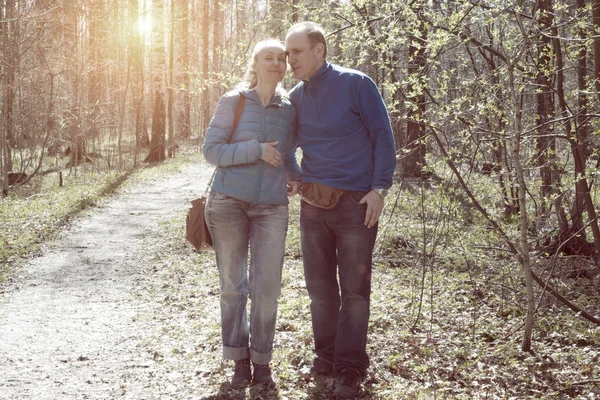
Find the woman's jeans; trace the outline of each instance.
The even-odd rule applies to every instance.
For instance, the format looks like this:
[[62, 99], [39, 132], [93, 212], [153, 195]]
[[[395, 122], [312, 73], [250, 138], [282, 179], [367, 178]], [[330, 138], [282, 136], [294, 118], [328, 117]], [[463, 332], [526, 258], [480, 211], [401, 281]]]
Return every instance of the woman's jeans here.
[[301, 239], [306, 285], [311, 301], [310, 307], [315, 345], [316, 357], [333, 365], [338, 376], [345, 369], [355, 370], [364, 376], [369, 365], [369, 358], [366, 351], [370, 303], [372, 260], [372, 254], [377, 233], [377, 225], [371, 228], [364, 226], [366, 204], [357, 203], [368, 192], [348, 192], [341, 197], [336, 209], [327, 210], [319, 208], [302, 201], [301, 206]]
[[[278, 299], [281, 292], [281, 281], [284, 252], [288, 223], [288, 205], [250, 204], [212, 191], [209, 197], [205, 213], [206, 220], [213, 240], [220, 281], [220, 294], [223, 353], [225, 359], [237, 360], [250, 358], [256, 364], [268, 364], [272, 357]], [[249, 295], [251, 302], [250, 323], [249, 325], [246, 307]], [[250, 244], [250, 265], [248, 269], [248, 248]]]

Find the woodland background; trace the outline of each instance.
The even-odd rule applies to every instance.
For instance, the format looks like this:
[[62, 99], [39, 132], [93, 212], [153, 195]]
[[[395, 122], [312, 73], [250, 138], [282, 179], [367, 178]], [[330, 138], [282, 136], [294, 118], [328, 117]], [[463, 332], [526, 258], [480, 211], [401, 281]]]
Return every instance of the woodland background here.
[[[477, 1], [411, 0], [380, 1], [108, 0], [0, 0], [0, 186], [2, 194], [2, 260], [4, 267], [39, 238], [41, 229], [10, 223], [15, 204], [29, 208], [37, 193], [48, 185], [61, 186], [70, 179], [85, 185], [99, 175], [114, 176], [176, 156], [183, 146], [200, 146], [216, 100], [240, 81], [254, 43], [268, 37], [283, 39], [289, 25], [307, 19], [321, 23], [328, 33], [329, 61], [364, 71], [376, 82], [388, 105], [398, 151], [397, 179], [382, 222], [378, 255], [389, 268], [415, 267], [414, 286], [418, 293], [412, 330], [433, 319], [433, 305], [436, 301], [434, 276], [444, 270], [462, 274], [472, 300], [492, 307], [495, 318], [513, 321], [503, 340], [519, 332], [520, 349], [531, 352], [537, 326], [539, 340], [569, 331], [554, 321], [543, 327], [541, 312], [551, 320], [560, 312], [584, 329], [577, 340], [583, 347], [600, 345], [600, 276], [599, 181], [600, 153], [600, 0]], [[599, 372], [593, 367], [589, 384], [598, 384]], [[295, 83], [290, 75], [284, 83], [289, 90]], [[481, 340], [494, 342], [500, 338], [483, 335]]]

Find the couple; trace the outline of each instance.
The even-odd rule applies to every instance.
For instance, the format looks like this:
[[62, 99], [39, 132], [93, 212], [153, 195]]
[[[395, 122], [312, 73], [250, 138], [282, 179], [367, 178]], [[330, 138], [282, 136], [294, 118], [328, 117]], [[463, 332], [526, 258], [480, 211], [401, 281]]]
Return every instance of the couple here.
[[[372, 253], [377, 233], [377, 224], [395, 167], [395, 145], [387, 111], [375, 83], [364, 74], [326, 62], [327, 46], [323, 29], [313, 22], [302, 22], [291, 27], [286, 36], [285, 47], [275, 39], [256, 44], [246, 75], [247, 89], [227, 93], [219, 100], [206, 134], [203, 151], [207, 160], [218, 167], [206, 208], [206, 218], [212, 236], [220, 278], [223, 357], [236, 361], [231, 385], [238, 387], [251, 383], [273, 385], [269, 364], [271, 360], [288, 222], [288, 198], [302, 190], [300, 225], [305, 279], [309, 296], [316, 355], [312, 371], [316, 375], [337, 377], [334, 395], [344, 398], [357, 397], [369, 363], [366, 350], [371, 288]], [[279, 86], [287, 70], [286, 61], [291, 65], [294, 76], [301, 81], [287, 96]], [[234, 114], [242, 95], [245, 101], [239, 123], [230, 142], [228, 138], [234, 124]], [[302, 170], [296, 161], [295, 152], [297, 145], [303, 150]], [[249, 325], [246, 309], [248, 294], [252, 302]], [[248, 243], [250, 247], [249, 279], [247, 274]]]

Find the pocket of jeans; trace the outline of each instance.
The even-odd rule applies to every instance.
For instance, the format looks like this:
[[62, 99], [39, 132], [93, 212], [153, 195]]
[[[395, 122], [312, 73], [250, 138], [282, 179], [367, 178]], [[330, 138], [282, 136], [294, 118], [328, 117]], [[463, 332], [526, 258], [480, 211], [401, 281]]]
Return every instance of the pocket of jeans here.
[[360, 200], [369, 192], [359, 191], [349, 191], [345, 192], [349, 195], [349, 197], [353, 203], [359, 206], [366, 206], [366, 203], [362, 204], [360, 204]]
[[226, 195], [213, 191], [212, 191], [210, 195], [208, 203], [211, 209], [217, 208], [228, 207], [234, 207], [239, 205], [242, 201]]
[[225, 200], [232, 199], [231, 197], [214, 191], [212, 191], [211, 194], [212, 199], [214, 200], [221, 201]]

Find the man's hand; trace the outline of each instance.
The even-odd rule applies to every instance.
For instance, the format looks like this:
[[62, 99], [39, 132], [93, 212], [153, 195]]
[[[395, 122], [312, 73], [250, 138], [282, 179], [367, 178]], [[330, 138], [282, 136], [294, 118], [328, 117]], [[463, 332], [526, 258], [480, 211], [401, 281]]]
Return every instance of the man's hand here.
[[298, 194], [299, 191], [303, 182], [297, 180], [295, 181], [288, 182], [287, 192], [287, 196], [290, 197], [294, 196], [294, 195]]
[[282, 154], [274, 147], [278, 145], [278, 141], [274, 141], [276, 142], [261, 143], [262, 152], [261, 157], [262, 160], [273, 166], [278, 167], [282, 164]]
[[361, 204], [367, 204], [367, 208], [366, 213], [364, 224], [369, 228], [373, 227], [377, 222], [382, 212], [384, 204], [384, 200], [380, 195], [373, 191], [369, 191], [359, 202]]

